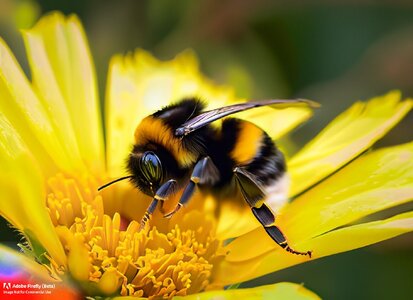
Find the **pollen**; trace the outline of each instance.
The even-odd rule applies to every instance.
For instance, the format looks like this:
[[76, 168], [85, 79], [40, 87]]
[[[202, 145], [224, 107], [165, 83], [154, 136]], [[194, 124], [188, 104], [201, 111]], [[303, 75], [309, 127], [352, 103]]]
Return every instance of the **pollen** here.
[[60, 174], [48, 180], [47, 206], [52, 222], [68, 256], [68, 265], [65, 271], [84, 291], [85, 295], [98, 292], [104, 295], [118, 295], [168, 299], [174, 296], [182, 296], [207, 290], [214, 276], [214, 268], [225, 256], [222, 242], [215, 237], [215, 220], [195, 210], [190, 211], [178, 220], [171, 220], [166, 229], [147, 226], [140, 231], [139, 216], [125, 225], [122, 216], [116, 212], [112, 215], [105, 215], [102, 195], [97, 194], [98, 181], [92, 178], [72, 178]]

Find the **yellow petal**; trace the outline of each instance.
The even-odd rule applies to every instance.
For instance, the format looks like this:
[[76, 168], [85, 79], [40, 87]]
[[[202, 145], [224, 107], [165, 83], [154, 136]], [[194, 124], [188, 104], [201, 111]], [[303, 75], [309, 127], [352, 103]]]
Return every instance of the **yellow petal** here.
[[358, 102], [328, 125], [320, 134], [309, 143], [296, 155], [288, 162], [288, 166], [291, 178], [292, 186], [290, 192], [291, 195], [296, 195], [333, 172], [369, 147], [380, 138], [402, 119], [411, 108], [413, 104], [413, 100], [407, 100], [400, 103], [400, 92], [391, 92], [384, 96], [375, 98], [366, 103]]
[[305, 244], [304, 246], [319, 250], [314, 250], [314, 257], [316, 258], [363, 247], [375, 243], [409, 232], [413, 230], [413, 212], [407, 212], [384, 220], [365, 223], [344, 228], [332, 231], [318, 237], [317, 237]]
[[45, 267], [24, 255], [22, 253], [12, 249], [0, 244], [0, 277], [5, 278], [2, 276], [10, 276], [14, 273], [20, 273], [22, 272], [30, 274], [32, 276], [36, 277], [36, 279], [43, 280], [46, 282], [52, 282], [57, 280], [51, 277]]
[[206, 300], [213, 299], [226, 300], [249, 299], [249, 300], [274, 299], [302, 300], [307, 299], [322, 299], [311, 291], [307, 289], [302, 285], [285, 282], [275, 284], [262, 286], [253, 288], [241, 289], [232, 289], [216, 291], [211, 291], [180, 297], [177, 296], [172, 299], [177, 300]]
[[76, 161], [80, 163], [83, 160], [81, 159], [75, 134], [67, 107], [59, 88], [51, 65], [41, 36], [30, 31], [24, 31], [23, 35], [30, 64], [33, 84], [33, 88], [37, 93], [39, 99], [45, 109], [57, 135], [64, 142], [65, 152], [72, 157], [72, 161]]
[[45, 206], [45, 193], [43, 183], [43, 178], [39, 167], [21, 138], [11, 125], [9, 121], [0, 113], [0, 156], [0, 163], [2, 170], [0, 176], [0, 210], [0, 214], [20, 230], [25, 231], [27, 230], [36, 235], [35, 237], [38, 241], [48, 252], [55, 260], [59, 264], [65, 264], [65, 254], [56, 234], [48, 213]]
[[306, 257], [294, 255], [287, 252], [279, 247], [256, 258], [244, 261], [235, 262], [227, 260], [222, 263], [219, 267], [215, 279], [215, 283], [227, 285], [248, 280], [254, 278], [304, 262], [326, 256], [359, 248], [388, 239], [409, 232], [413, 230], [413, 212], [408, 212], [385, 220], [365, 223], [335, 230], [309, 240], [297, 243], [297, 247], [304, 249], [313, 249], [313, 255], [312, 259]]
[[23, 32], [35, 87], [38, 94], [49, 114], [58, 135], [65, 141], [64, 146], [67, 153], [73, 156], [74, 160], [80, 162], [82, 157], [93, 170], [98, 172], [103, 170], [103, 139], [96, 79], [93, 63], [82, 26], [76, 16], [65, 17], [59, 13], [53, 13], [42, 18], [33, 29]]
[[[277, 223], [292, 244], [314, 237], [378, 211], [408, 202], [413, 200], [413, 142], [372, 152], [365, 156], [359, 158], [320, 184], [296, 199], [284, 208], [277, 218]], [[278, 247], [266, 234], [263, 230], [259, 228], [239, 238], [229, 245], [230, 255], [231, 260], [238, 261], [251, 259]], [[258, 238], [262, 241], [258, 244], [252, 242]], [[243, 251], [245, 245], [250, 245], [248, 251]]]
[[47, 112], [33, 91], [28, 81], [16, 60], [3, 40], [0, 39], [0, 110], [7, 118], [21, 135], [24, 140], [31, 148], [36, 155], [37, 159], [41, 162], [45, 173], [52, 173], [54, 164], [65, 170], [70, 169], [73, 162], [65, 151], [62, 142], [56, 134], [55, 128], [49, 118]]
[[358, 159], [335, 174], [291, 203], [285, 211], [280, 216], [280, 224], [286, 228], [297, 222], [303, 225], [290, 232], [299, 239], [318, 235], [378, 211], [408, 202], [413, 200], [413, 143], [378, 150]]
[[173, 101], [177, 101], [183, 98], [196, 96], [209, 102], [210, 106], [221, 106], [234, 98], [233, 90], [226, 87], [215, 86], [200, 74], [197, 60], [193, 53], [189, 51], [183, 52], [172, 60], [163, 62], [159, 61], [143, 50], [137, 50], [133, 55], [123, 56], [115, 56], [110, 62], [106, 107], [107, 156], [108, 168], [112, 176], [118, 176], [124, 172], [123, 164], [133, 142], [133, 134], [136, 127], [144, 117], [167, 105]]
[[[235, 199], [239, 201], [227, 202], [229, 201], [221, 201], [219, 205], [219, 213], [220, 217], [218, 218], [217, 235], [221, 240], [225, 240], [231, 238], [237, 237], [245, 234], [257, 228], [257, 226], [260, 226], [259, 223], [253, 215], [250, 208], [242, 202], [244, 199]], [[219, 201], [218, 199], [215, 201]]]

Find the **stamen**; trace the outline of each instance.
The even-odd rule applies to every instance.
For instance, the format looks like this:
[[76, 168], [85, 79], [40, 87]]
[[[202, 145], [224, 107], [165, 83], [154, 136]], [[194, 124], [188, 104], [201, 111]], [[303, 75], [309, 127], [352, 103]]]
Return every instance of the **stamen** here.
[[[182, 296], [202, 291], [206, 289], [210, 283], [214, 265], [223, 258], [224, 253], [221, 242], [214, 236], [214, 220], [210, 220], [198, 211], [189, 212], [182, 220], [178, 220], [169, 230], [162, 232], [155, 227], [146, 226], [143, 230], [139, 230], [139, 221], [142, 216], [136, 216], [136, 220], [132, 220], [125, 229], [121, 216], [118, 212], [111, 216], [104, 214], [103, 200], [94, 187], [98, 186], [98, 181], [88, 178], [82, 180], [78, 179], [68, 178], [62, 175], [58, 175], [49, 180], [49, 194], [47, 200], [47, 206], [53, 223], [64, 247], [69, 256], [75, 241], [82, 243], [87, 250], [88, 258], [84, 263], [90, 264], [89, 279], [89, 284], [93, 289], [99, 288], [103, 294], [110, 294], [117, 293], [123, 296], [134, 296], [154, 298], [170, 298], [174, 296]], [[86, 286], [84, 282], [80, 286]]]

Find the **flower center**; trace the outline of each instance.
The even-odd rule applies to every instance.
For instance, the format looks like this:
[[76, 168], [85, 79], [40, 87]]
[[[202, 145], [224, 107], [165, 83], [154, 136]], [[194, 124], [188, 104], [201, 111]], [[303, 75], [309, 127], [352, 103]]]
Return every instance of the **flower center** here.
[[102, 196], [97, 193], [96, 188], [100, 184], [94, 179], [89, 177], [82, 179], [69, 178], [60, 174], [48, 180], [49, 193], [47, 199], [47, 205], [51, 219], [68, 256], [68, 272], [86, 293], [110, 295], [118, 294], [152, 298], [157, 297], [170, 298], [176, 295], [187, 295], [205, 290], [211, 282], [214, 266], [224, 255], [222, 243], [215, 236], [215, 220], [204, 216], [201, 212], [193, 210], [178, 220], [171, 221], [167, 229], [160, 230], [155, 227], [147, 227], [140, 231], [138, 218], [125, 225], [120, 214], [116, 212], [111, 216], [105, 214]]

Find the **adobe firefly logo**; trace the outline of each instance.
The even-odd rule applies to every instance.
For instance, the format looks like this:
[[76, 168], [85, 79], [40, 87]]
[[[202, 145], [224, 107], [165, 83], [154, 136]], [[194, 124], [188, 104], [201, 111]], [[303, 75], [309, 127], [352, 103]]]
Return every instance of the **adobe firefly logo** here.
[[9, 282], [4, 282], [3, 285], [3, 289], [10, 289], [11, 287], [11, 283]]

